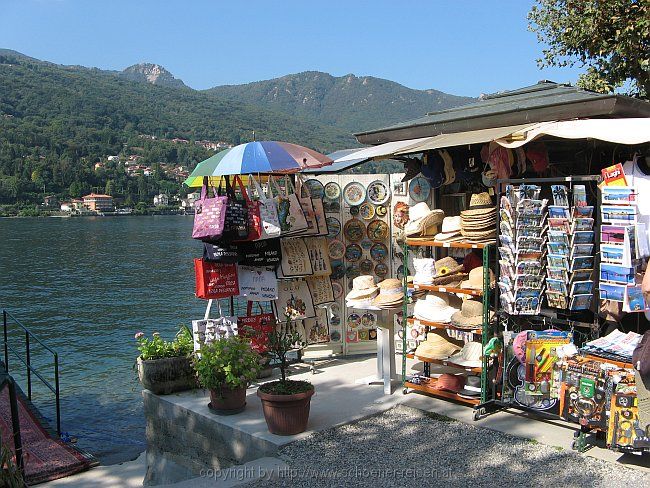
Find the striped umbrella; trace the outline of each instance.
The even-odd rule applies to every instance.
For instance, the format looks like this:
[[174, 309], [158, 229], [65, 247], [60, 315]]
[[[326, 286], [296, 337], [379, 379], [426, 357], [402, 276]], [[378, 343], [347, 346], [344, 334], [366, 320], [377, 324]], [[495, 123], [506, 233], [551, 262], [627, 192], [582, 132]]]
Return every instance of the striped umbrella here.
[[184, 183], [191, 187], [200, 187], [204, 177], [264, 173], [292, 173], [311, 168], [318, 168], [334, 163], [331, 158], [305, 147], [291, 143], [274, 141], [258, 141], [242, 144], [222, 151], [199, 163]]

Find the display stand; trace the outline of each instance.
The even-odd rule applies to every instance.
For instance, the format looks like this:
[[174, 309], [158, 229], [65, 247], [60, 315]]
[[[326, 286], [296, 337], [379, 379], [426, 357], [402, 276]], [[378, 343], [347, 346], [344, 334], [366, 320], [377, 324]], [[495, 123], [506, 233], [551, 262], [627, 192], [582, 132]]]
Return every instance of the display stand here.
[[[406, 334], [403, 334], [402, 384], [404, 394], [408, 393], [409, 389], [426, 393], [433, 396], [452, 400], [465, 404], [474, 406], [487, 400], [488, 395], [487, 374], [489, 359], [482, 354], [482, 368], [469, 368], [444, 360], [429, 359], [418, 356], [424, 363], [424, 376], [429, 376], [430, 364], [438, 364], [474, 373], [480, 373], [481, 379], [481, 394], [480, 399], [473, 399], [463, 398], [454, 393], [434, 389], [435, 379], [430, 379], [425, 383], [419, 384], [406, 380], [407, 360], [416, 357], [407, 351], [407, 343]], [[478, 290], [431, 285], [410, 285], [405, 275], [403, 282], [405, 296], [403, 304], [403, 315], [406, 319], [404, 327], [409, 323], [417, 323], [424, 326], [427, 332], [431, 329], [456, 329], [452, 324], [429, 322], [408, 317], [408, 291], [414, 289], [421, 289], [446, 293], [457, 293], [481, 297], [483, 305], [483, 318], [481, 328], [473, 331], [474, 335], [480, 335], [483, 349], [485, 348], [491, 336], [489, 317], [490, 306], [488, 293]], [[490, 281], [489, 266], [490, 248], [494, 247], [491, 243], [479, 244], [464, 242], [440, 242], [430, 239], [407, 239], [403, 245], [403, 251], [405, 267], [408, 262], [409, 248], [414, 247], [475, 249], [481, 249], [483, 256], [483, 290], [490, 290]]]

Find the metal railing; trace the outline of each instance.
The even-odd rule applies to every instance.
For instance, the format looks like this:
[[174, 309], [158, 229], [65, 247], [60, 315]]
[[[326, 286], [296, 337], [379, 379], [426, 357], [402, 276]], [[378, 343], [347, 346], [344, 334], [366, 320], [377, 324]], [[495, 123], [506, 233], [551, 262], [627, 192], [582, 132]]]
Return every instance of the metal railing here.
[[[32, 373], [55, 395], [56, 417], [56, 429], [58, 437], [61, 433], [60, 410], [59, 364], [58, 357], [58, 353], [46, 345], [14, 316], [6, 310], [2, 310], [3, 320], [4, 356], [4, 364], [7, 375], [10, 371], [9, 352], [12, 352], [19, 361], [26, 367], [27, 389], [27, 396], [30, 401], [32, 400]], [[31, 341], [35, 341], [52, 355], [53, 359], [54, 375], [54, 385], [44, 378], [42, 374], [32, 366], [31, 357]], [[25, 342], [24, 358], [17, 349], [9, 343], [9, 338], [8, 329], [10, 320], [20, 328], [24, 334]]]
[[0, 392], [4, 387], [8, 387], [12, 425], [13, 443], [15, 455], [15, 462], [23, 481], [25, 475], [22, 439], [20, 431], [20, 427], [19, 414], [15, 382], [13, 378], [5, 372], [0, 372]]

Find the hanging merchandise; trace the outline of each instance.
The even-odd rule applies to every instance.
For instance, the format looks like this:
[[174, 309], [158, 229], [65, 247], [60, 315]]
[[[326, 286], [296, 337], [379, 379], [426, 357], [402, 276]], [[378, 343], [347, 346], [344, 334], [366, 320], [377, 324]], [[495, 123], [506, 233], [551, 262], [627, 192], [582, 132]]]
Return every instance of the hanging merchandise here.
[[343, 198], [346, 204], [351, 207], [357, 206], [361, 204], [366, 198], [366, 190], [362, 184], [357, 182], [350, 182], [344, 187], [343, 192]]
[[358, 219], [354, 218], [345, 223], [343, 232], [346, 239], [351, 242], [358, 242], [362, 240], [366, 233], [366, 228], [362, 221]]
[[279, 264], [282, 258], [281, 245], [281, 238], [272, 238], [263, 240], [239, 243], [237, 246], [241, 254], [240, 264], [250, 266], [275, 266]]
[[269, 346], [269, 336], [275, 327], [276, 321], [274, 314], [265, 312], [259, 302], [257, 302], [259, 313], [253, 316], [253, 302], [248, 301], [247, 305], [246, 316], [239, 316], [237, 320], [239, 335], [250, 338], [253, 350], [259, 354], [264, 354], [268, 352]]
[[334, 201], [338, 201], [340, 197], [341, 193], [341, 189], [337, 182], [328, 182], [324, 187], [324, 198], [328, 200]]
[[366, 230], [369, 239], [374, 242], [381, 242], [385, 240], [388, 236], [389, 231], [388, 224], [382, 220], [377, 219], [369, 223]]
[[207, 261], [226, 263], [237, 263], [241, 261], [242, 257], [238, 244], [234, 244], [216, 243], [216, 244], [204, 242], [203, 259]]
[[258, 206], [262, 227], [262, 231], [259, 239], [267, 239], [281, 236], [281, 232], [276, 203], [273, 198], [269, 198], [253, 175], [249, 175], [249, 180], [258, 196]]
[[273, 302], [276, 316], [281, 321], [285, 320], [285, 310], [289, 308], [297, 313], [296, 320], [301, 319], [314, 317], [316, 315], [314, 306], [308, 284], [304, 279], [294, 279], [290, 280], [283, 280], [278, 285], [278, 299]]
[[359, 214], [363, 220], [370, 220], [374, 217], [375, 213], [375, 208], [372, 204], [368, 202], [364, 202], [359, 208]]
[[346, 248], [342, 241], [336, 239], [332, 239], [328, 245], [328, 254], [331, 260], [335, 260], [343, 258], [345, 254]]
[[210, 262], [200, 259], [194, 259], [196, 290], [195, 294], [198, 298], [207, 299], [214, 299], [230, 297], [239, 295], [239, 290], [237, 274], [237, 266], [234, 264], [229, 264]]
[[[226, 175], [225, 180], [226, 195], [228, 199], [225, 216], [224, 229], [221, 237], [225, 240], [238, 241], [247, 240], [249, 234], [248, 215], [248, 210], [245, 197], [238, 198], [230, 181]], [[245, 191], [237, 174], [232, 184], [239, 182], [240, 187], [245, 194]], [[221, 193], [221, 188], [222, 180], [219, 186], [218, 192]]]
[[305, 278], [308, 285], [314, 306], [318, 306], [324, 304], [334, 302], [334, 292], [331, 281], [329, 276], [320, 276], [318, 277], [311, 277]]
[[238, 268], [238, 279], [240, 296], [246, 297], [248, 301], [271, 301], [277, 298], [277, 281], [274, 267], [243, 266], [241, 264]]
[[327, 238], [335, 238], [340, 234], [341, 230], [341, 223], [337, 218], [333, 217], [327, 217], [326, 220], [328, 231]]
[[377, 180], [370, 183], [367, 188], [367, 197], [370, 203], [376, 205], [380, 205], [386, 203], [390, 198], [390, 190], [384, 182], [380, 180]]
[[[318, 180], [313, 178], [302, 182], [302, 189], [297, 188], [299, 196], [302, 198], [309, 196], [309, 197], [322, 200], [325, 194], [323, 184]], [[298, 173], [297, 178], [300, 180], [305, 180], [302, 174]]]
[[230, 337], [238, 334], [238, 326], [237, 317], [229, 316], [224, 316], [221, 308], [221, 304], [218, 299], [216, 302], [218, 309], [218, 317], [213, 319], [208, 318], [207, 313], [205, 318], [201, 320], [196, 320], [192, 321], [192, 327], [194, 342], [194, 351], [199, 352], [202, 346], [213, 342], [224, 337]]
[[309, 344], [313, 344], [329, 342], [330, 336], [325, 309], [318, 309], [316, 317], [303, 320], [306, 339]]
[[227, 197], [217, 195], [215, 191], [215, 196], [211, 198], [207, 198], [207, 179], [206, 177], [201, 192], [201, 196], [199, 200], [195, 202], [195, 211], [192, 238], [207, 241], [214, 241], [221, 238], [224, 228], [227, 201]]
[[313, 271], [312, 276], [328, 276], [331, 274], [332, 270], [328, 252], [328, 245], [325, 237], [313, 237], [311, 238], [305, 238], [305, 243], [308, 251], [309, 259], [311, 263]]
[[[321, 213], [321, 218], [324, 221], [324, 212], [322, 208], [322, 200], [313, 198], [312, 197], [309, 189], [304, 183], [302, 175], [298, 174], [296, 178], [296, 194], [306, 219], [308, 227], [305, 229], [295, 234], [288, 234], [295, 236], [316, 236], [321, 234], [319, 228], [318, 219], [316, 215], [316, 202], [320, 203], [319, 209]], [[289, 178], [287, 175], [284, 180]], [[313, 182], [318, 180], [309, 180]], [[321, 223], [323, 226], [324, 222]]]
[[243, 184], [239, 175], [236, 175], [233, 180], [233, 188], [236, 184], [241, 192], [242, 197], [245, 202], [247, 211], [248, 225], [248, 234], [246, 238], [237, 240], [234, 242], [253, 241], [260, 239], [263, 234], [263, 230], [260, 209], [261, 205], [259, 201], [251, 199], [248, 192]]
[[422, 176], [419, 176], [412, 179], [409, 184], [409, 197], [416, 203], [427, 201], [429, 197], [431, 192], [431, 185], [428, 179]]
[[356, 262], [360, 260], [363, 254], [362, 247], [357, 244], [349, 244], [345, 249], [345, 259], [349, 262]]
[[314, 271], [306, 243], [303, 238], [281, 238], [282, 261], [277, 271], [277, 278], [285, 278], [307, 276], [313, 275]]
[[288, 236], [293, 235], [308, 228], [308, 224], [304, 213], [289, 177], [284, 177], [284, 190], [280, 188], [277, 181], [273, 177], [269, 177], [269, 185], [278, 195], [275, 197], [282, 236]]

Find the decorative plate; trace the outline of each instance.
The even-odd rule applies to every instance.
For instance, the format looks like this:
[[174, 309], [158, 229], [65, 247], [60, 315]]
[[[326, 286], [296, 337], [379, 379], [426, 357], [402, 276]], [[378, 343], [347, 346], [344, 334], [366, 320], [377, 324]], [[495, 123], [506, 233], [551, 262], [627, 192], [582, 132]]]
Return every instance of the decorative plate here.
[[347, 331], [346, 336], [346, 342], [350, 343], [354, 343], [359, 342], [358, 334], [357, 331]]
[[323, 208], [325, 213], [339, 213], [341, 208], [339, 201], [332, 201], [325, 199], [323, 201]]
[[380, 263], [375, 266], [375, 275], [380, 278], [381, 278], [385, 277], [388, 273], [388, 267], [385, 263]]
[[363, 259], [359, 264], [360, 269], [362, 273], [367, 274], [371, 273], [373, 269], [374, 264], [371, 260], [367, 259]]
[[377, 205], [383, 204], [389, 200], [390, 196], [390, 191], [387, 185], [383, 181], [377, 180], [370, 183], [367, 188], [367, 196], [369, 201], [374, 204]]
[[330, 306], [329, 308], [331, 313], [333, 315], [339, 316], [340, 314], [340, 307], [338, 304], [335, 303], [331, 305]]
[[341, 223], [337, 218], [333, 217], [327, 217], [326, 220], [328, 231], [327, 238], [334, 238], [340, 234], [341, 230]]
[[369, 202], [365, 202], [359, 206], [359, 215], [365, 220], [370, 220], [374, 217], [375, 213], [375, 209], [373, 205]]
[[367, 332], [369, 332], [369, 340], [376, 340], [377, 338], [377, 329], [371, 329]]
[[384, 205], [380, 205], [376, 207], [375, 210], [376, 215], [380, 217], [384, 217], [387, 213], [387, 207]]
[[389, 229], [387, 224], [380, 220], [374, 220], [368, 224], [367, 231], [368, 238], [375, 242], [383, 241], [387, 238]]
[[431, 190], [431, 185], [428, 179], [421, 176], [412, 179], [409, 184], [409, 195], [411, 199], [417, 203], [427, 200], [430, 194]]
[[[351, 266], [348, 266], [345, 272], [346, 277], [350, 278], [350, 283], [352, 283], [352, 280], [360, 275], [360, 271], [357, 266], [353, 265], [349, 265]], [[351, 285], [350, 288], [352, 288]]]
[[366, 191], [362, 184], [355, 182], [350, 182], [344, 187], [343, 192], [343, 197], [345, 202], [350, 206], [356, 206], [361, 204], [365, 200], [366, 196]]
[[333, 330], [330, 334], [330, 338], [331, 342], [340, 342], [341, 340], [341, 335], [340, 331], [336, 330]]
[[341, 321], [340, 316], [338, 315], [332, 315], [330, 318], [329, 322], [331, 326], [336, 326], [340, 325]]
[[343, 258], [345, 254], [345, 246], [342, 241], [337, 239], [333, 239], [335, 240], [330, 241], [328, 245], [328, 254], [330, 258], [334, 260]]
[[358, 216], [359, 214], [359, 206], [352, 206], [354, 207], [350, 207], [350, 215], [354, 217]]
[[369, 334], [367, 330], [360, 330], [359, 332], [358, 330], [358, 335], [359, 341], [368, 341], [369, 339]]
[[344, 290], [340, 283], [336, 282], [332, 283], [333, 294], [335, 299], [336, 299], [340, 298], [343, 294]]
[[339, 279], [345, 276], [345, 268], [343, 262], [340, 260], [335, 260], [331, 261], [332, 272], [330, 276], [331, 279]]
[[362, 249], [366, 250], [370, 250], [374, 243], [369, 239], [366, 237], [364, 237], [360, 243]]
[[[324, 195], [324, 188], [323, 183], [316, 179], [310, 179], [306, 181], [305, 180], [304, 184], [308, 189], [310, 193], [312, 198], [322, 199]], [[307, 196], [307, 192], [303, 188], [301, 192], [301, 197], [304, 198]]]
[[350, 329], [354, 329], [358, 328], [361, 324], [361, 317], [356, 313], [352, 313], [348, 315], [347, 320], [347, 327]]
[[372, 313], [368, 312], [367, 312], [363, 314], [361, 318], [361, 322], [362, 326], [369, 328], [373, 327], [376, 322], [376, 315]]
[[357, 219], [352, 219], [347, 222], [344, 227], [344, 235], [348, 241], [353, 242], [357, 242], [363, 239], [365, 234], [366, 230], [365, 226], [361, 220]]
[[388, 250], [386, 245], [382, 243], [375, 243], [370, 250], [370, 255], [373, 260], [380, 262], [387, 258], [388, 254]]
[[328, 182], [324, 187], [324, 195], [326, 199], [330, 200], [334, 200], [338, 201], [340, 197], [341, 193], [341, 189], [338, 183], [334, 182]]
[[345, 257], [347, 261], [351, 262], [355, 262], [360, 260], [363, 254], [363, 250], [361, 248], [358, 244], [349, 244], [345, 249]]

